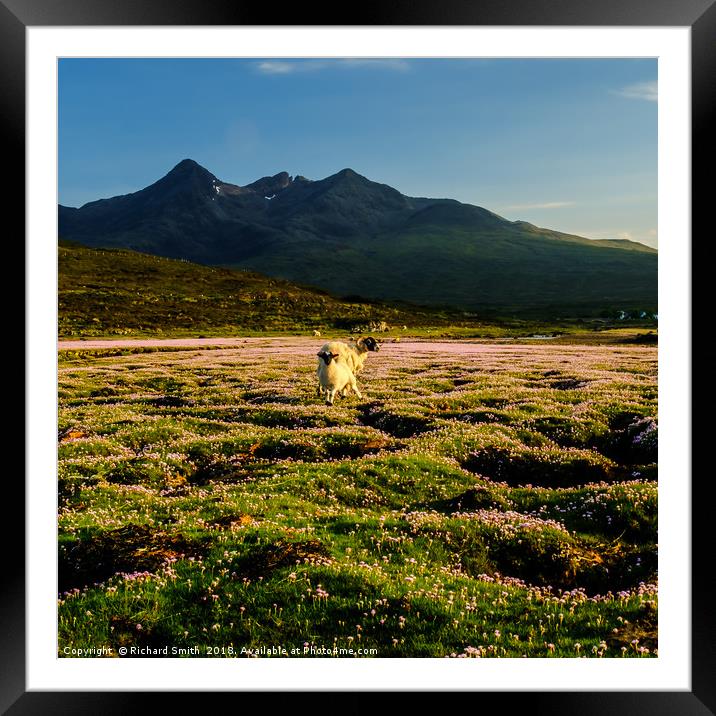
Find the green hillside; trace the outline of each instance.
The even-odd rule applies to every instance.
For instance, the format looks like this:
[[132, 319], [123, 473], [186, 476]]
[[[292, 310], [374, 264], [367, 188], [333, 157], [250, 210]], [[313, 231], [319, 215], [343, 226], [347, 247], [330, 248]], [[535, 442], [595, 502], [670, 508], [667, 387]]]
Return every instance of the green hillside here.
[[[657, 252], [606, 248], [577, 237], [542, 235], [537, 240], [523, 232], [510, 232], [500, 229], [484, 229], [477, 240], [469, 229], [458, 227], [421, 226], [388, 232], [370, 240], [336, 247], [333, 252], [336, 264], [320, 262], [321, 248], [309, 242], [295, 244], [277, 256], [253, 255], [242, 262], [254, 270], [293, 279], [311, 273], [313, 282], [339, 295], [360, 293], [384, 301], [402, 300], [426, 305], [463, 307], [482, 315], [545, 318], [594, 316], [621, 309], [657, 312], [656, 278]], [[380, 256], [379, 269], [371, 257]], [[336, 265], [347, 268], [337, 272]]]
[[59, 334], [61, 338], [100, 335], [152, 334], [169, 332], [173, 335], [199, 335], [203, 333], [229, 335], [257, 331], [303, 331], [326, 328], [349, 329], [354, 326], [384, 321], [392, 325], [417, 325], [427, 321], [435, 323], [451, 318], [437, 313], [402, 309], [365, 302], [340, 301], [323, 292], [249, 272], [202, 266], [183, 261], [118, 249], [93, 249], [61, 241], [58, 251], [59, 286]]

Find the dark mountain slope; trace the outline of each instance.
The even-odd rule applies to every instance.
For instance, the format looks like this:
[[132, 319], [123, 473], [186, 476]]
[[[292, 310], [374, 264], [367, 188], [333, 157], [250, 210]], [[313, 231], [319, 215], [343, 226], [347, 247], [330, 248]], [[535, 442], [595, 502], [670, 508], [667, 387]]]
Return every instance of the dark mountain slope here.
[[371, 181], [348, 168], [317, 182], [283, 172], [242, 187], [222, 181], [192, 160], [184, 160], [159, 181], [136, 193], [94, 202], [77, 209], [59, 207], [59, 235], [90, 246], [119, 247], [207, 264], [248, 268], [303, 284], [314, 285], [338, 294], [453, 306], [499, 313], [588, 314], [611, 308], [656, 310], [657, 251], [637, 243], [613, 240], [597, 241], [507, 220], [483, 208], [451, 200], [407, 197], [389, 186]]

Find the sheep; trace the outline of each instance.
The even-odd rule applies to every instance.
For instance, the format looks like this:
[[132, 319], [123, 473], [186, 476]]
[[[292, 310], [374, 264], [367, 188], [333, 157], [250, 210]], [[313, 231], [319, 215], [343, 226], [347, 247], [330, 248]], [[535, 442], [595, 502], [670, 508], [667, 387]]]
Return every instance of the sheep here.
[[[361, 338], [354, 343], [346, 343], [339, 341], [333, 341], [326, 343], [318, 354], [320, 359], [322, 353], [332, 356], [333, 361], [347, 367], [354, 377], [361, 371], [369, 352], [381, 350], [378, 342], [372, 337]], [[340, 391], [343, 398], [354, 385], [350, 383]], [[318, 395], [322, 395], [324, 391], [319, 376]], [[321, 363], [319, 359], [319, 373], [321, 369]], [[362, 397], [356, 389], [357, 397]]]
[[333, 405], [334, 399], [337, 392], [344, 396], [349, 388], [353, 389], [359, 399], [363, 397], [357, 387], [355, 376], [345, 363], [339, 362], [339, 355], [322, 349], [317, 355], [319, 359], [317, 372], [319, 384], [318, 392], [320, 396], [325, 391], [327, 405]]
[[336, 354], [350, 369], [355, 374], [359, 373], [362, 369], [367, 358], [369, 352], [376, 352], [380, 350], [380, 346], [374, 337], [360, 337], [356, 342], [346, 343], [339, 341], [334, 341], [326, 343], [321, 349], [321, 351]]
[[321, 336], [321, 332], [319, 330], [315, 329], [313, 331], [313, 336], [315, 337], [319, 337]]

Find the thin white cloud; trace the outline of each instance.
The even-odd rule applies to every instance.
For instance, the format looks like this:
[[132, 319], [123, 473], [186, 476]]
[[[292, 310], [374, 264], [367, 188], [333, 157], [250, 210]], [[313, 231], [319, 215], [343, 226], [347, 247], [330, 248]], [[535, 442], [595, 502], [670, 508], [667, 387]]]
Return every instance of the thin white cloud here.
[[554, 209], [574, 206], [576, 202], [570, 201], [557, 201], [555, 202], [534, 203], [524, 204], [520, 204], [501, 207], [499, 210], [505, 211], [522, 210], [547, 209]]
[[638, 99], [656, 102], [658, 99], [658, 88], [657, 81], [649, 81], [647, 82], [637, 83], [626, 86], [614, 92], [623, 97], [631, 99]]
[[257, 64], [258, 71], [264, 74], [286, 74], [294, 72], [296, 68], [294, 63], [279, 61], [265, 61]]
[[315, 72], [328, 69], [346, 69], [365, 68], [384, 69], [394, 71], [404, 72], [410, 69], [410, 65], [408, 61], [398, 58], [338, 58], [339, 59], [303, 60], [267, 60], [259, 62], [255, 65], [258, 72], [265, 74], [272, 74], [276, 75], [296, 73]]

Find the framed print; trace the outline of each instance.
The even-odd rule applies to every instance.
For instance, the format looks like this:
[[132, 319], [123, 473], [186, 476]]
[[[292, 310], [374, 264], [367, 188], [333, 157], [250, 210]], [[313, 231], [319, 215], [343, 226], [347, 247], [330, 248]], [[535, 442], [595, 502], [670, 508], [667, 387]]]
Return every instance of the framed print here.
[[713, 628], [704, 551], [706, 487], [691, 475], [691, 229], [702, 215], [708, 154], [699, 150], [713, 114], [714, 8], [708, 1], [667, 8], [630, 3], [541, 8], [518, 2], [499, 8], [364, 8], [349, 23], [312, 23], [311, 13], [277, 26], [258, 8], [52, 6], [1, 0], [4, 114], [14, 172], [6, 197], [26, 228], [27, 407], [26, 493], [27, 555], [4, 587], [3, 707], [16, 714], [48, 710], [126, 712], [144, 692], [289, 691], [359, 692], [354, 709], [379, 691], [479, 691], [550, 711], [713, 713]]

